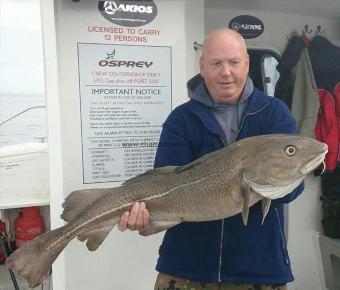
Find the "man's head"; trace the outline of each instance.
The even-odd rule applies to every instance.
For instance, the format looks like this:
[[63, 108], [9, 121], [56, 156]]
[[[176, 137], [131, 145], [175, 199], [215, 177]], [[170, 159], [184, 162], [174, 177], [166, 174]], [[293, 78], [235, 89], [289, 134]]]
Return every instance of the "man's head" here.
[[210, 94], [214, 101], [228, 104], [232, 104], [237, 102], [241, 95], [249, 72], [249, 58], [244, 40], [240, 34], [232, 30], [225, 28], [212, 31], [206, 38], [203, 44], [202, 55], [200, 61], [200, 72], [204, 80]]

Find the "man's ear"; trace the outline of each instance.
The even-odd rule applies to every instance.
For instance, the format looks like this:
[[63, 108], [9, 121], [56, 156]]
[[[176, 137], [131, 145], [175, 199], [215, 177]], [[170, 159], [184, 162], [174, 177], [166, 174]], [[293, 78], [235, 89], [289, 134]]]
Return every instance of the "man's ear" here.
[[248, 62], [248, 66], [250, 63], [250, 57], [248, 53], [246, 53], [246, 61]]
[[246, 63], [248, 72], [249, 74], [250, 62], [250, 57], [248, 53], [246, 55]]
[[199, 61], [200, 69], [200, 73], [203, 79], [204, 77], [204, 63], [203, 56], [201, 56]]

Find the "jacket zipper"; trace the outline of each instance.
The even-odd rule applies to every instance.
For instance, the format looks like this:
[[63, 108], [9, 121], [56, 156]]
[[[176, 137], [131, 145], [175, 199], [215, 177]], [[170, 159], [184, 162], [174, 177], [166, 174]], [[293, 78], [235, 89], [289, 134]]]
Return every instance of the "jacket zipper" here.
[[224, 227], [224, 219], [222, 219], [221, 226], [221, 232], [220, 249], [219, 265], [218, 280], [220, 283], [221, 281], [221, 275], [222, 261], [222, 257], [223, 243]]
[[[218, 281], [221, 282], [221, 277], [222, 259], [223, 244], [224, 228], [224, 219], [222, 219], [221, 226], [221, 230], [220, 249], [219, 263], [218, 276]], [[258, 113], [270, 105], [268, 104], [266, 105], [257, 111], [252, 113], [247, 113], [243, 118], [239, 129], [236, 136], [235, 141], [238, 139], [238, 136], [244, 124], [244, 122], [247, 116], [253, 115]], [[221, 136], [219, 136], [220, 139], [225, 147], [228, 144], [226, 144]]]
[[[221, 230], [220, 247], [219, 263], [218, 272], [218, 281], [221, 282], [221, 276], [222, 258], [223, 243], [224, 229], [224, 219], [222, 219], [221, 222]], [[228, 146], [227, 145], [224, 140], [220, 135], [219, 138], [221, 141], [224, 147]]]
[[269, 104], [266, 104], [266, 105], [257, 111], [256, 112], [248, 113], [243, 117], [241, 125], [238, 131], [236, 136], [235, 141], [238, 140], [239, 134], [240, 133], [242, 128], [244, 124], [244, 122], [246, 118], [247, 117], [258, 113], [265, 109], [268, 105], [269, 107]]
[[282, 249], [285, 263], [288, 265], [289, 263], [289, 259], [287, 254], [286, 253], [286, 244], [285, 237], [283, 233], [280, 220], [277, 208], [275, 208], [276, 215], [278, 220], [280, 232], [283, 243], [283, 247]]

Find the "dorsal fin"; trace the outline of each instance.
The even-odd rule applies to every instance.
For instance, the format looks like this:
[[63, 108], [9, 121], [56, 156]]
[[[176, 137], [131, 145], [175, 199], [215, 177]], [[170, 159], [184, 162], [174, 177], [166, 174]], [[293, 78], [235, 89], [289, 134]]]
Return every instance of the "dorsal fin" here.
[[192, 168], [201, 163], [201, 162], [194, 161], [190, 163], [189, 164], [177, 167], [175, 171], [178, 173], [182, 172], [191, 168]]
[[195, 160], [194, 161], [182, 166], [167, 166], [156, 168], [152, 170], [147, 171], [144, 173], [130, 179], [124, 182], [122, 185], [129, 185], [133, 183], [141, 181], [144, 177], [152, 175], [157, 175], [170, 173], [172, 172], [176, 173], [180, 173], [203, 163], [207, 160], [212, 160], [213, 155], [217, 155], [222, 154], [218, 150], [206, 154]]
[[[180, 166], [177, 167], [175, 171], [179, 173], [192, 168], [201, 164], [202, 164], [207, 161], [212, 162], [214, 162], [216, 157], [214, 156], [217, 156], [221, 154], [221, 150], [217, 150], [206, 154], [195, 160], [191, 162], [186, 165]], [[226, 151], [224, 151], [224, 154], [226, 154]]]
[[66, 221], [69, 222], [75, 218], [89, 206], [107, 194], [111, 190], [107, 189], [87, 189], [83, 190], [79, 190], [71, 192], [67, 197], [62, 205], [64, 209], [63, 214], [62, 212], [61, 218]]
[[138, 182], [142, 180], [147, 176], [156, 175], [166, 174], [168, 173], [175, 172], [177, 167], [175, 166], [163, 166], [165, 167], [161, 167], [146, 171], [145, 173], [138, 175], [126, 181], [122, 184], [123, 186], [132, 184], [133, 183]]

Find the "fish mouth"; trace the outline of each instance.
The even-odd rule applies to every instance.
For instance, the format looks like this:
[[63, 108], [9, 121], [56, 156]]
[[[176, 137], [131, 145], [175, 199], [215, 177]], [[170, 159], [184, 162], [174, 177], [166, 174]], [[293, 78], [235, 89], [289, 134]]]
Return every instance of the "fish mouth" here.
[[299, 172], [300, 174], [305, 175], [309, 173], [315, 169], [324, 161], [325, 157], [328, 152], [328, 150], [326, 147], [325, 151], [324, 151], [317, 156], [312, 159], [302, 166], [300, 167]]

